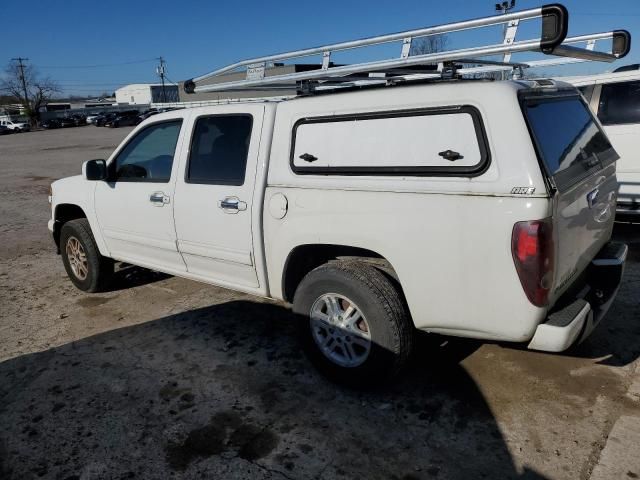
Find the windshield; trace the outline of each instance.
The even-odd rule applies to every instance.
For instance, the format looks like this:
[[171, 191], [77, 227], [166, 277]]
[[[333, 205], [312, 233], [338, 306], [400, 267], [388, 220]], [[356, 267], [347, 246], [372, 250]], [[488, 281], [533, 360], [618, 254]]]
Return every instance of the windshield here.
[[524, 112], [535, 141], [539, 154], [559, 189], [567, 188], [606, 166], [617, 160], [618, 156], [585, 103], [577, 96], [528, 98], [524, 100]]

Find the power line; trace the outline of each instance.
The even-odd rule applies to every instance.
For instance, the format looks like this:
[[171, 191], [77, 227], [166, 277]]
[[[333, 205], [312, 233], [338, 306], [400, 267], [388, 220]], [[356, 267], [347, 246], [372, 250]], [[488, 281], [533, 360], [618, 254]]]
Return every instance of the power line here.
[[156, 58], [151, 58], [153, 59], [148, 59], [117, 63], [105, 64], [81, 65], [53, 66], [38, 66], [38, 68], [53, 69], [78, 69], [97, 68], [101, 68], [117, 66], [129, 65], [147, 63], [152, 62], [156, 60]]
[[173, 81], [165, 74], [165, 78], [170, 82], [168, 83], [171, 83], [177, 86], [179, 86], [179, 84]]

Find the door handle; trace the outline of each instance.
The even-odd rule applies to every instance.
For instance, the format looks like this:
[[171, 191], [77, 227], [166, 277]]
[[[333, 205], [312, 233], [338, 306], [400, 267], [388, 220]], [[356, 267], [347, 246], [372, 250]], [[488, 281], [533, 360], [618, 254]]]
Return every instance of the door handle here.
[[164, 192], [155, 192], [150, 195], [149, 200], [152, 203], [156, 206], [162, 206], [166, 204], [170, 203], [170, 197], [164, 194]]
[[226, 213], [230, 213], [234, 214], [247, 209], [247, 205], [246, 202], [239, 200], [238, 197], [230, 196], [231, 197], [226, 197], [218, 202], [218, 206]]

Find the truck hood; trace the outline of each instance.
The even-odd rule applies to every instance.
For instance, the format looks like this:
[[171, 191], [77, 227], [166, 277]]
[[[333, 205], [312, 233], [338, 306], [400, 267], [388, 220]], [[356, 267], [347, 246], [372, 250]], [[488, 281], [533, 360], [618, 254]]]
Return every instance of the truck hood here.
[[76, 176], [67, 177], [54, 181], [51, 185], [53, 190], [64, 189], [69, 189], [80, 188], [80, 185], [85, 183], [84, 179], [83, 179], [82, 175], [74, 175]]
[[51, 184], [52, 196], [52, 202], [55, 206], [64, 203], [77, 205], [84, 209], [92, 207], [92, 193], [95, 188], [95, 182], [86, 181], [81, 174], [76, 176], [68, 177], [56, 181]]

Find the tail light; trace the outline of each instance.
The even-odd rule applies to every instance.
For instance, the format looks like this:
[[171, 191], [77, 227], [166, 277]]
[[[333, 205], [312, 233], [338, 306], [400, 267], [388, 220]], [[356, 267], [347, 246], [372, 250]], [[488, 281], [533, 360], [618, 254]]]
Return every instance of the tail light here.
[[514, 225], [512, 236], [512, 253], [516, 269], [523, 288], [528, 298], [535, 306], [542, 307], [547, 304], [550, 291], [553, 285], [554, 267], [554, 255], [553, 228], [550, 219], [519, 222]]

